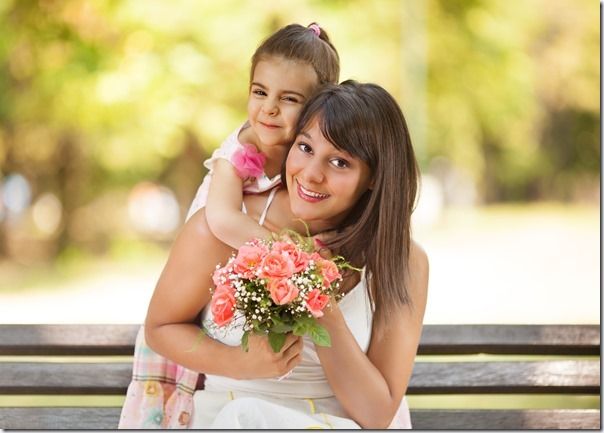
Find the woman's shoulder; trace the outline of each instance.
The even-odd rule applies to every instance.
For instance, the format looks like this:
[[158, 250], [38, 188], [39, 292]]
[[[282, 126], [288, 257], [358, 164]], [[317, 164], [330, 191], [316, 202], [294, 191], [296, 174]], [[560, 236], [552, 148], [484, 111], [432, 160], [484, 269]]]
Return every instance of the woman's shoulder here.
[[419, 243], [412, 239], [411, 238], [410, 251], [410, 263], [414, 263], [417, 266], [425, 267], [427, 268], [429, 264], [428, 256], [425, 250]]
[[411, 296], [421, 294], [425, 296], [425, 292], [427, 291], [429, 274], [429, 261], [427, 253], [419, 243], [412, 239], [410, 246], [408, 266], [409, 272], [409, 287]]

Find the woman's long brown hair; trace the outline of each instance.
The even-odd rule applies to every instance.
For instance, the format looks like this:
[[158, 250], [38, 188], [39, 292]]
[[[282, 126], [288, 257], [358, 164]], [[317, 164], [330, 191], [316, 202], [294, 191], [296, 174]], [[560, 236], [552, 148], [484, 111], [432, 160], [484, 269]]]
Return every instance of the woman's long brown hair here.
[[411, 303], [407, 287], [411, 241], [410, 226], [417, 193], [419, 171], [406, 122], [403, 113], [395, 100], [386, 90], [375, 84], [363, 84], [350, 80], [336, 86], [326, 86], [309, 101], [302, 111], [297, 125], [295, 137], [314, 119], [318, 120], [323, 135], [336, 147], [366, 162], [371, 170], [372, 186], [361, 197], [337, 229], [337, 234], [329, 243], [327, 247], [345, 257], [353, 266], [366, 267], [366, 280], [375, 312], [376, 324], [380, 330], [386, 325], [390, 316], [402, 306]]

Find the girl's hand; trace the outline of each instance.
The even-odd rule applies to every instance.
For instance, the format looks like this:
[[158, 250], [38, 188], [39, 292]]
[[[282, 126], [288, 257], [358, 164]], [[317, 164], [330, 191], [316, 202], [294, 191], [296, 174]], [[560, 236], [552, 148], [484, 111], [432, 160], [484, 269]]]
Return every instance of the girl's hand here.
[[300, 363], [303, 345], [302, 338], [291, 334], [287, 335], [285, 342], [280, 352], [275, 353], [271, 347], [266, 336], [251, 334], [248, 340], [248, 352], [242, 352], [240, 375], [236, 379], [248, 379], [275, 378], [283, 376]]
[[328, 259], [332, 259], [333, 255], [332, 251], [325, 245], [332, 239], [336, 232], [334, 231], [327, 231], [329, 232], [325, 232], [312, 236], [312, 238], [314, 243], [315, 249], [323, 258]]

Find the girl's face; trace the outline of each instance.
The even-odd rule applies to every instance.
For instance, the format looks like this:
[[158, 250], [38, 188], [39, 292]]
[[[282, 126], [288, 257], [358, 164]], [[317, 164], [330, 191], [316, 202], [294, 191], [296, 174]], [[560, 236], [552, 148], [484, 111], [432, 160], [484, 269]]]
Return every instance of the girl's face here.
[[248, 102], [248, 119], [252, 128], [260, 140], [259, 147], [265, 151], [267, 147], [289, 145], [293, 138], [293, 134], [299, 114], [306, 101], [318, 86], [318, 78], [315, 71], [309, 64], [285, 59], [281, 57], [270, 57], [258, 62], [253, 73]]
[[306, 222], [320, 222], [327, 228], [332, 228], [341, 222], [362, 195], [370, 186], [371, 179], [369, 167], [365, 162], [343, 151], [337, 149], [323, 136], [316, 117], [298, 136], [289, 152], [286, 162], [286, 180], [292, 213]]

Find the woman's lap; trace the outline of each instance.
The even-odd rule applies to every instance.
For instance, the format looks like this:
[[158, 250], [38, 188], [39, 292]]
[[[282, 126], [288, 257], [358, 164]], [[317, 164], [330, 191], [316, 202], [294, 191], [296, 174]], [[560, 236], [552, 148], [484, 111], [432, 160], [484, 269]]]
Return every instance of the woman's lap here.
[[339, 412], [339, 406], [335, 398], [319, 399], [298, 399], [284, 398], [280, 399], [265, 397], [250, 393], [210, 391], [197, 391], [194, 397], [195, 410], [191, 428], [234, 429], [297, 429], [320, 428], [357, 429], [361, 427], [350, 419], [333, 414]]

